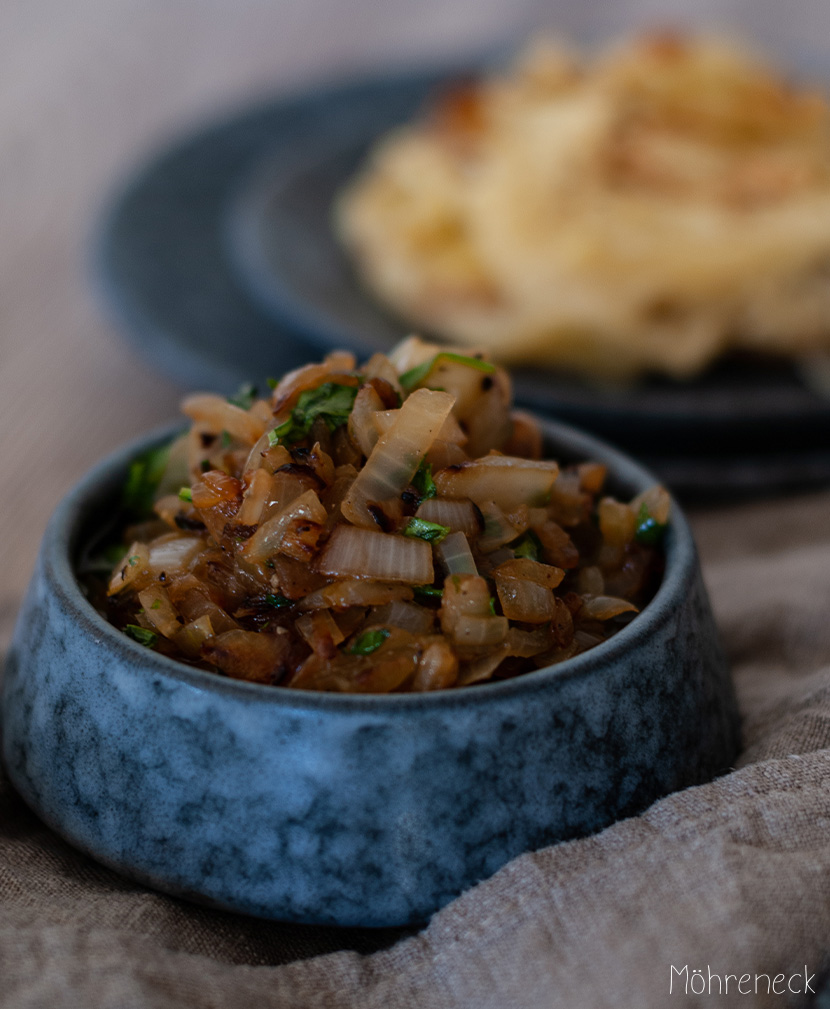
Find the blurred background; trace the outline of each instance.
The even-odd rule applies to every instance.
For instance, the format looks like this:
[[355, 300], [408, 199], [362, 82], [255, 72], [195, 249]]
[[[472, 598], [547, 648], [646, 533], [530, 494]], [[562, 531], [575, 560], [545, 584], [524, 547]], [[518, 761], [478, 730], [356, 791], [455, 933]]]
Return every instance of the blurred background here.
[[61, 496], [93, 462], [119, 443], [174, 416], [181, 390], [154, 370], [126, 344], [98, 304], [91, 279], [90, 244], [105, 203], [132, 172], [184, 132], [233, 113], [255, 99], [269, 98], [319, 82], [402, 66], [447, 62], [518, 40], [538, 26], [588, 41], [649, 25], [718, 27], [748, 35], [775, 51], [784, 63], [797, 61], [830, 78], [830, 11], [825, 0], [784, 4], [775, 0], [608, 0], [604, 2], [517, 0], [238, 0], [64, 0], [4, 0], [0, 14], [0, 272], [0, 461], [0, 504], [14, 534], [0, 538], [0, 649], [6, 645], [46, 519]]

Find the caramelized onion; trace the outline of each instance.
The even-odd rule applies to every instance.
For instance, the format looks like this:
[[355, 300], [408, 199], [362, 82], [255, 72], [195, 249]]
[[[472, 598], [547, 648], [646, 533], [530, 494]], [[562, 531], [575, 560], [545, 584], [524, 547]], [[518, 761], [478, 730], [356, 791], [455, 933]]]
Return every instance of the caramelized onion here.
[[352, 576], [417, 585], [432, 583], [434, 577], [431, 546], [422, 540], [343, 525], [335, 528], [317, 563], [317, 570], [323, 574], [336, 577]]
[[391, 498], [397, 498], [411, 481], [423, 458], [452, 408], [452, 398], [447, 393], [418, 390], [404, 402], [394, 423], [376, 444], [364, 467], [358, 474], [341, 505], [342, 514], [355, 525], [373, 528], [375, 521], [368, 507], [370, 503], [382, 503]]
[[447, 468], [436, 473], [434, 478], [440, 496], [451, 498], [469, 498], [481, 507], [486, 502], [493, 502], [507, 513], [522, 504], [531, 506], [545, 504], [560, 470], [555, 462], [528, 460], [510, 456], [492, 455]]

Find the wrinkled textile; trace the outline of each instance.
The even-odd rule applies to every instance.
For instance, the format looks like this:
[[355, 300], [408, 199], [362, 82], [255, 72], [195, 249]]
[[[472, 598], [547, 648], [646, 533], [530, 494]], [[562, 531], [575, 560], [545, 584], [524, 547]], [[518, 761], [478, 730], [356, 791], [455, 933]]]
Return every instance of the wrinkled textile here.
[[[635, 1006], [644, 1009], [674, 1004], [763, 1005], [799, 1004], [796, 997], [766, 992], [774, 978], [798, 991], [819, 985], [830, 939], [830, 494], [697, 514], [694, 518], [715, 610], [733, 667], [742, 713], [745, 745], [736, 770], [712, 783], [677, 793], [597, 835], [521, 856], [438, 914], [421, 934], [311, 928], [261, 922], [194, 906], [139, 888], [73, 851], [29, 813], [5, 781], [0, 794], [0, 1007], [234, 1007], [248, 1003], [263, 1007], [394, 1009]], [[708, 988], [702, 997], [682, 992], [697, 968]], [[717, 994], [726, 974], [733, 974], [728, 994]]]

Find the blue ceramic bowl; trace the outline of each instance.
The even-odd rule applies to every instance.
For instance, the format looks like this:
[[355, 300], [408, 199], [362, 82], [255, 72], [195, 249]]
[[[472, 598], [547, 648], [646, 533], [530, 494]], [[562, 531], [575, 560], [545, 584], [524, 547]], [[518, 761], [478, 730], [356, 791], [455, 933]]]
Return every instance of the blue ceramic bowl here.
[[[353, 696], [303, 692], [234, 681], [177, 663], [135, 643], [101, 619], [85, 599], [72, 568], [75, 556], [112, 510], [132, 456], [162, 439], [156, 435], [117, 453], [90, 472], [59, 506], [48, 527], [10, 651], [3, 692], [3, 757], [11, 780], [33, 810], [66, 839], [101, 862], [160, 890], [257, 916], [302, 922], [373, 926], [415, 924], [520, 853], [598, 830], [673, 790], [705, 781], [729, 766], [738, 748], [737, 709], [687, 522], [676, 506], [666, 538], [666, 572], [657, 594], [636, 619], [610, 640], [565, 663], [502, 682], [422, 695]], [[593, 459], [608, 464], [613, 490], [630, 496], [655, 482], [642, 468], [597, 440], [555, 423], [544, 423], [549, 453], [562, 460]]]

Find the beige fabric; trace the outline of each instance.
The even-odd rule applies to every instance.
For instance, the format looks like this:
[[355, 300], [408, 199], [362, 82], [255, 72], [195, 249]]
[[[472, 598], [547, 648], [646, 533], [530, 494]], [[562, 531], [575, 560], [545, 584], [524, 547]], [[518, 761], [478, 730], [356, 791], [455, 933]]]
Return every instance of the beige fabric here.
[[[597, 836], [520, 858], [438, 915], [427, 930], [375, 955], [365, 955], [398, 936], [292, 927], [205, 910], [137, 887], [77, 854], [36, 820], [0, 777], [0, 1005], [1, 1009], [224, 1007], [492, 1009], [615, 1006], [662, 1009], [684, 999], [669, 993], [670, 965], [734, 974], [819, 972], [830, 943], [830, 493], [694, 515], [717, 615], [735, 668], [747, 743], [738, 771], [710, 785], [674, 795]], [[357, 63], [387, 63], [438, 46], [445, 53], [482, 43], [546, 5], [495, 0], [265, 3], [254, 0], [175, 4], [158, 0], [31, 0], [3, 5], [0, 60], [0, 505], [13, 533], [0, 539], [0, 646], [6, 644], [46, 518], [63, 491], [107, 449], [173, 415], [180, 391], [134, 357], [94, 307], [86, 273], [87, 239], [103, 196], [119, 175], [193, 116], [207, 117], [260, 89], [320, 77]], [[770, 35], [776, 9], [788, 39], [826, 39], [826, 8], [810, 2], [796, 15], [790, 5], [753, 4], [763, 31]], [[713, 996], [712, 1005], [780, 1005], [785, 998]], [[577, 25], [577, 15], [600, 7], [580, 3], [562, 8]], [[637, 3], [614, 4], [616, 24]]]

